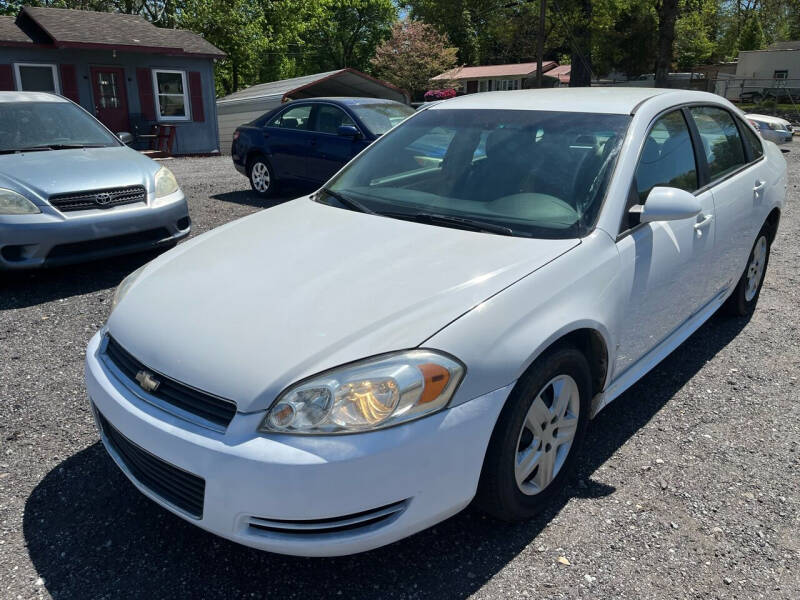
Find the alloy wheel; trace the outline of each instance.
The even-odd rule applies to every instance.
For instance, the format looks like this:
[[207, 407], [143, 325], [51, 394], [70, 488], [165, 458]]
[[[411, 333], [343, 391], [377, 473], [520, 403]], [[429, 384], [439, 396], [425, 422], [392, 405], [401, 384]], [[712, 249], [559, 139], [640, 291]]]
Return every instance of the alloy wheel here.
[[577, 431], [580, 409], [580, 393], [577, 383], [571, 376], [563, 374], [550, 380], [537, 394], [528, 411], [518, 438], [515, 459], [515, 475], [517, 484], [520, 490], [527, 495], [536, 495], [545, 489], [559, 473], [567, 458]]
[[268, 167], [262, 162], [257, 162], [253, 164], [251, 171], [251, 180], [254, 188], [260, 193], [265, 193], [269, 188], [271, 183], [271, 179]]
[[757, 292], [763, 276], [765, 267], [768, 246], [766, 237], [762, 234], [758, 239], [754, 247], [748, 267], [746, 275], [747, 279], [745, 291], [745, 300], [748, 302], [752, 301]]

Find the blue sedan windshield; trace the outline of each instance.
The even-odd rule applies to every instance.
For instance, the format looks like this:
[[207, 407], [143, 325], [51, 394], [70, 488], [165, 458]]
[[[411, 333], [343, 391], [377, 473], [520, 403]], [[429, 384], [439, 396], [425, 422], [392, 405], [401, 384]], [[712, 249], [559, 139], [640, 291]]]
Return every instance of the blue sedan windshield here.
[[428, 109], [411, 118], [373, 145], [347, 167], [327, 188], [344, 203], [349, 199], [371, 211], [401, 218], [426, 219], [430, 222], [457, 224], [528, 237], [580, 237], [593, 225], [631, 117], [626, 115], [521, 110], [447, 109]]
[[86, 147], [119, 146], [117, 139], [88, 114], [70, 102], [32, 102], [0, 102], [0, 152], [9, 152], [33, 148]]

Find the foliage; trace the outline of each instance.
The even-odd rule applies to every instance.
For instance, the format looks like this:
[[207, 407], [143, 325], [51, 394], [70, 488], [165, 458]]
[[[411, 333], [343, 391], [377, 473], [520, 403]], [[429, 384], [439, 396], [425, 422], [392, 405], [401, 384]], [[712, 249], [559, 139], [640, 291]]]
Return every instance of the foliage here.
[[456, 64], [457, 49], [451, 46], [447, 37], [439, 33], [431, 26], [417, 21], [402, 20], [393, 25], [391, 37], [377, 48], [372, 64], [378, 76], [411, 93], [413, 97], [419, 97], [427, 87], [432, 77], [454, 68]]
[[706, 27], [700, 14], [695, 12], [685, 14], [677, 20], [675, 28], [675, 58], [678, 71], [689, 71], [695, 66], [706, 63], [713, 53], [714, 45], [709, 38]]

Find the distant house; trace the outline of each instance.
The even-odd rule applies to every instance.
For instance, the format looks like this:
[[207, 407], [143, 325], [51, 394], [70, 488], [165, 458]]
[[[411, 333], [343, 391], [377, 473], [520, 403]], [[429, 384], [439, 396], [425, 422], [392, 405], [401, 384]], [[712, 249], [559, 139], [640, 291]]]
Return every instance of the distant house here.
[[409, 96], [407, 92], [387, 82], [375, 78], [351, 68], [346, 68], [333, 71], [254, 85], [221, 98], [217, 102], [217, 110], [219, 117], [220, 150], [226, 153], [230, 151], [234, 131], [240, 125], [251, 121], [286, 101], [304, 98], [337, 96], [368, 97], [388, 99], [408, 104]]
[[545, 75], [547, 77], [553, 78], [558, 80], [557, 87], [569, 87], [571, 70], [571, 65], [559, 65], [547, 71]]
[[776, 42], [764, 50], [744, 51], [740, 52], [736, 68], [736, 77], [754, 79], [793, 79], [800, 80], [800, 41]]
[[[489, 91], [525, 89], [530, 88], [535, 81], [537, 70], [537, 62], [524, 63], [467, 67], [460, 67], [443, 73], [432, 78], [432, 82], [453, 82], [460, 85], [467, 94], [472, 93]], [[556, 61], [543, 61], [542, 73], [546, 74], [559, 65]]]
[[155, 124], [175, 125], [173, 153], [180, 154], [215, 152], [219, 150], [215, 98], [214, 61], [226, 55], [194, 32], [156, 27], [141, 17], [134, 15], [24, 6], [17, 16], [0, 16], [0, 90], [50, 91], [63, 95], [81, 105], [114, 132], [128, 131], [135, 135], [150, 134]]

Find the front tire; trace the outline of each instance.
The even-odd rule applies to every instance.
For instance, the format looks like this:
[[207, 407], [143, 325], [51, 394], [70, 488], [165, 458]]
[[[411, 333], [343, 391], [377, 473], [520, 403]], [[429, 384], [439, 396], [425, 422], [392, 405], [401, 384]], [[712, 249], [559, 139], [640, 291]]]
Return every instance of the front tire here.
[[771, 233], [766, 224], [759, 233], [749, 256], [747, 266], [733, 292], [726, 302], [724, 311], [733, 316], [749, 316], [754, 312], [760, 293], [768, 264], [771, 245]]
[[261, 197], [266, 198], [273, 196], [277, 187], [272, 169], [265, 157], [258, 155], [252, 159], [248, 167], [248, 174], [252, 189]]
[[568, 479], [586, 432], [590, 408], [591, 378], [589, 365], [584, 355], [572, 346], [562, 346], [537, 359], [518, 382], [510, 395], [494, 429], [487, 452], [476, 498], [477, 505], [492, 516], [507, 521], [527, 520], [541, 511], [560, 490]]

